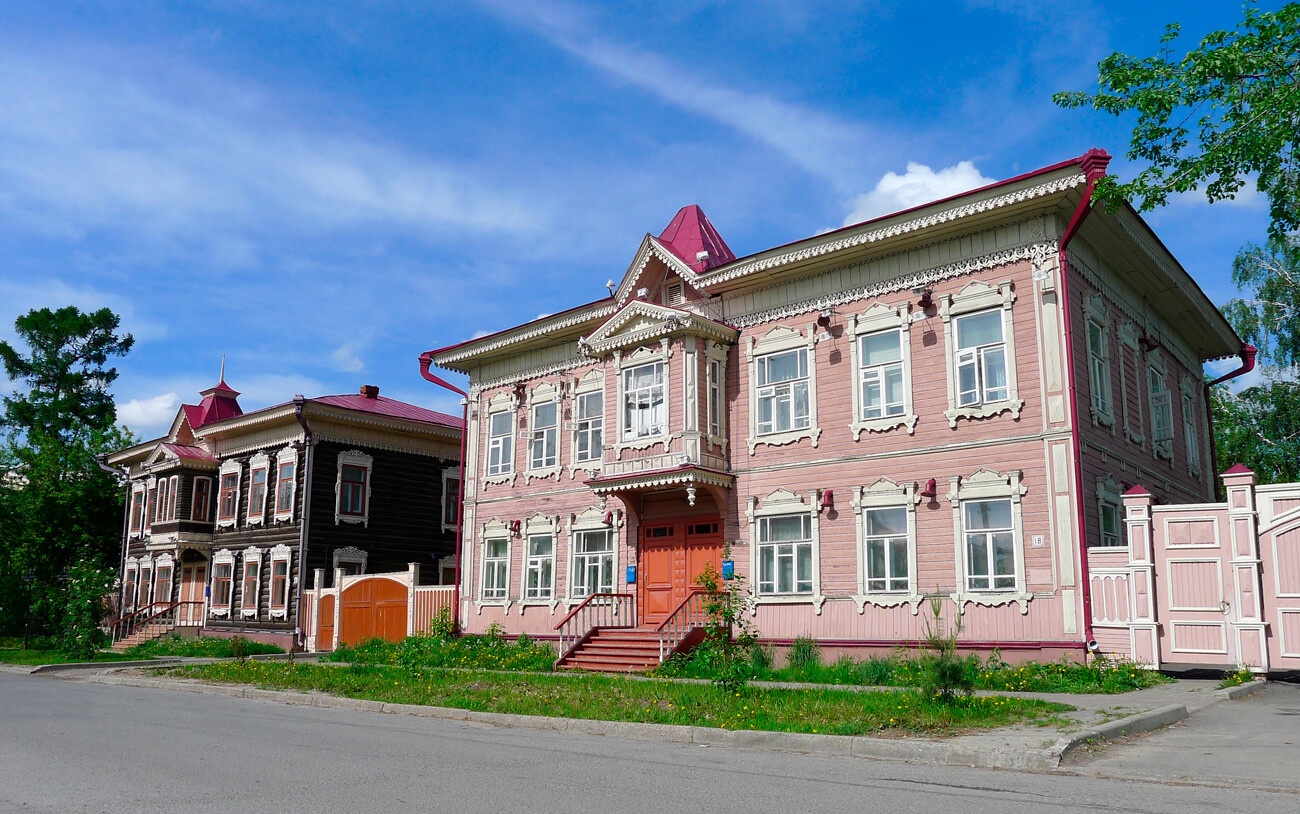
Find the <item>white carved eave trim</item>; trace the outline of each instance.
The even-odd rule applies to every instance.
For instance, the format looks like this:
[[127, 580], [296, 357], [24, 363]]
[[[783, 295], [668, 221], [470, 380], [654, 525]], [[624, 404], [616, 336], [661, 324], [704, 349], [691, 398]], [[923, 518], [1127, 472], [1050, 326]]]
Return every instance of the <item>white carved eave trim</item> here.
[[[585, 356], [599, 357], [619, 348], [635, 347], [660, 338], [683, 335], [692, 335], [734, 344], [739, 335], [738, 330], [684, 310], [642, 301], [634, 301], [586, 338], [579, 340], [579, 349]], [[618, 332], [635, 318], [651, 319], [653, 323], [625, 332]]]
[[697, 291], [703, 292], [699, 282], [699, 275], [658, 241], [654, 236], [646, 234], [620, 284], [614, 293], [616, 304], [620, 307], [630, 299], [651, 259], [659, 259], [670, 270]]
[[357, 563], [361, 565], [361, 572], [365, 574], [365, 567], [368, 561], [368, 552], [362, 549], [352, 546], [348, 546], [334, 550], [332, 557], [333, 568], [337, 570], [342, 562]]
[[955, 428], [958, 421], [963, 418], [973, 420], [989, 418], [1009, 411], [1014, 419], [1019, 419], [1025, 403], [1023, 399], [1010, 400], [949, 409], [944, 411], [944, 415], [947, 419], [951, 428]]
[[617, 492], [659, 486], [699, 483], [728, 488], [732, 485], [734, 478], [730, 475], [719, 474], [701, 470], [686, 470], [686, 471], [629, 476], [610, 483], [588, 483], [592, 493], [605, 495]]
[[614, 303], [602, 300], [602, 303], [567, 314], [540, 320], [520, 326], [496, 338], [480, 342], [471, 342], [464, 346], [433, 356], [433, 363], [439, 367], [460, 372], [467, 372], [451, 365], [459, 361], [486, 355], [511, 345], [554, 334], [558, 331], [611, 315], [617, 310]]

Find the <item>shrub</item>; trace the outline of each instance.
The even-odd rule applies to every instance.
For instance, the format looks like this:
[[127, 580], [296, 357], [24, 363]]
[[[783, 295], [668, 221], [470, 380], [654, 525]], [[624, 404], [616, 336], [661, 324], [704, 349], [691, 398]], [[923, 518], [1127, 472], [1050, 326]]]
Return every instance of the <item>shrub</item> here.
[[445, 640], [453, 639], [460, 634], [459, 626], [453, 618], [450, 607], [441, 607], [430, 622], [429, 635], [434, 638]]
[[963, 616], [960, 608], [956, 611], [955, 620], [951, 625], [943, 618], [943, 597], [937, 590], [928, 597], [930, 616], [925, 619], [924, 646], [930, 651], [920, 659], [920, 685], [923, 690], [947, 701], [952, 701], [958, 693], [969, 695], [974, 688], [978, 674], [978, 659], [973, 655], [962, 658], [957, 653], [958, 639], [963, 629]]
[[238, 636], [229, 638], [230, 656], [240, 661], [246, 661], [250, 653], [250, 641], [243, 637]]
[[342, 647], [329, 656], [329, 660], [369, 666], [398, 666], [414, 671], [433, 668], [471, 668], [510, 671], [550, 671], [556, 656], [552, 646], [522, 636], [512, 642], [499, 636], [464, 635], [450, 640], [428, 635], [410, 637], [396, 643], [375, 639], [354, 647]]
[[[749, 651], [756, 645], [756, 631], [747, 615], [751, 600], [745, 586], [745, 577], [734, 575], [724, 587], [721, 575], [709, 562], [696, 581], [697, 585], [705, 589], [704, 607], [706, 635], [713, 647], [711, 678], [714, 685], [721, 690], [734, 693], [745, 687], [752, 676]], [[730, 545], [724, 547], [723, 558], [730, 559]]]
[[815, 640], [810, 637], [802, 636], [795, 639], [787, 655], [787, 663], [790, 668], [800, 673], [806, 673], [821, 665], [821, 658], [820, 647]]
[[70, 657], [89, 660], [93, 658], [97, 651], [108, 644], [108, 637], [101, 626], [107, 611], [105, 599], [109, 592], [114, 575], [111, 571], [98, 569], [90, 565], [76, 564], [69, 569], [62, 597], [62, 628], [58, 639], [59, 651]]
[[1241, 685], [1254, 680], [1255, 676], [1248, 668], [1243, 665], [1238, 665], [1235, 671], [1227, 673], [1217, 686], [1222, 689]]
[[217, 637], [182, 637], [174, 635], [168, 635], [132, 646], [125, 651], [127, 655], [138, 657], [167, 656], [225, 658], [234, 656], [233, 647], [245, 648], [248, 655], [284, 653], [283, 649], [274, 645], [242, 639], [242, 644], [231, 646], [234, 640]]

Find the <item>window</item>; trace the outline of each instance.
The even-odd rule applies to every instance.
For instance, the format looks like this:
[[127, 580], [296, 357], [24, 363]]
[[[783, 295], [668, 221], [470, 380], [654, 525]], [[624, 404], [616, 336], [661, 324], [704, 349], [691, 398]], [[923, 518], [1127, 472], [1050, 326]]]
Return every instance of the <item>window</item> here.
[[261, 466], [250, 470], [250, 486], [247, 511], [247, 517], [250, 522], [261, 522], [264, 516], [268, 473], [266, 466]]
[[1102, 501], [1099, 505], [1100, 517], [1101, 546], [1106, 547], [1114, 547], [1125, 545], [1121, 531], [1122, 525], [1120, 518], [1120, 510], [1117, 504]]
[[760, 435], [808, 428], [810, 424], [810, 410], [807, 349], [799, 349], [760, 357], [757, 362], [757, 393], [758, 409], [757, 430]]
[[152, 574], [152, 568], [147, 559], [141, 566], [138, 586], [139, 594], [139, 605], [146, 608], [152, 605], [152, 591], [153, 587]]
[[1122, 497], [1123, 484], [1108, 473], [1104, 478], [1098, 479], [1096, 493], [1098, 509], [1099, 537], [1088, 541], [1089, 546], [1115, 547], [1128, 545], [1123, 520]]
[[165, 523], [168, 519], [168, 515], [170, 488], [170, 483], [168, 479], [164, 478], [158, 481], [156, 493], [157, 505], [156, 515], [154, 521], [156, 523]]
[[278, 517], [282, 515], [292, 515], [293, 508], [296, 462], [280, 462], [278, 466], [275, 513]]
[[171, 603], [172, 591], [172, 565], [168, 563], [161, 563], [156, 567], [155, 578], [155, 586], [152, 600], [156, 603]]
[[968, 501], [962, 503], [963, 528], [965, 536], [967, 588], [972, 591], [1015, 590], [1017, 586], [1016, 551], [1015, 534], [1012, 516], [1012, 501], [1008, 499]]
[[1143, 414], [1141, 408], [1142, 377], [1139, 350], [1139, 334], [1135, 324], [1126, 320], [1118, 324], [1117, 335], [1119, 342], [1119, 385], [1125, 440], [1140, 446], [1145, 443]]
[[490, 414], [488, 421], [489, 425], [488, 476], [506, 474], [513, 472], [513, 413], [506, 411]]
[[595, 593], [612, 593], [614, 576], [614, 536], [609, 530], [578, 532], [574, 542], [572, 592], [573, 598], [583, 598]]
[[129, 565], [126, 571], [123, 595], [123, 604], [125, 609], [135, 609], [137, 601], [137, 585], [138, 573], [135, 565]]
[[574, 447], [574, 459], [578, 462], [601, 460], [603, 441], [603, 391], [578, 394], [576, 398], [576, 423]]
[[354, 516], [363, 516], [365, 512], [365, 489], [367, 473], [365, 467], [345, 464], [342, 468], [342, 486], [340, 494], [340, 512], [345, 515]]
[[1195, 388], [1193, 384], [1189, 387], [1185, 384], [1182, 396], [1182, 414], [1184, 426], [1184, 435], [1189, 472], [1196, 476], [1201, 472], [1200, 448], [1196, 422], [1196, 408], [1194, 396], [1188, 391]]
[[541, 470], [555, 468], [558, 462], [558, 404], [554, 401], [536, 405], [532, 411], [532, 425], [530, 439], [530, 470]]
[[909, 570], [909, 542], [907, 509], [900, 507], [867, 510], [863, 514], [867, 591], [877, 593], [908, 591], [910, 587]]
[[460, 508], [460, 472], [458, 468], [454, 470], [444, 470], [443, 475], [443, 488], [442, 521], [443, 530], [454, 530], [458, 523]]
[[860, 379], [860, 395], [861, 419], [866, 420], [903, 415], [905, 411], [904, 382], [905, 373], [902, 354], [902, 333], [898, 330], [888, 330], [865, 335], [859, 338], [859, 350], [861, 362]]
[[197, 522], [207, 522], [209, 519], [211, 491], [211, 479], [206, 477], [195, 477], [190, 520]]
[[551, 600], [554, 592], [554, 569], [555, 555], [554, 538], [550, 535], [530, 535], [528, 541], [524, 599], [536, 601]]
[[359, 523], [368, 526], [368, 520], [373, 483], [373, 457], [357, 449], [339, 453], [337, 461], [336, 496], [336, 522]]
[[239, 472], [226, 472], [221, 477], [221, 502], [217, 512], [217, 518], [223, 520], [235, 520], [235, 510], [239, 497]]
[[813, 552], [810, 514], [800, 514], [758, 518], [758, 559], [759, 569], [758, 590], [759, 594], [784, 594], [813, 593]]
[[1091, 405], [1095, 419], [1107, 424], [1112, 413], [1111, 398], [1112, 400], [1109, 354], [1105, 325], [1095, 319], [1089, 318], [1088, 323], [1089, 376], [1091, 393]]
[[271, 591], [271, 609], [273, 614], [278, 611], [282, 613], [286, 610], [287, 602], [289, 561], [286, 559], [272, 559]]
[[256, 616], [258, 608], [258, 601], [260, 585], [260, 573], [261, 551], [256, 548], [245, 551], [240, 600], [241, 614], [245, 616]]
[[167, 516], [169, 521], [173, 521], [177, 519], [177, 509], [179, 497], [179, 489], [180, 479], [179, 475], [173, 475], [169, 480], [169, 496], [167, 510]]
[[723, 434], [723, 383], [724, 370], [723, 363], [719, 360], [709, 360], [708, 365], [708, 380], [707, 409], [708, 435], [713, 438], [721, 438]]
[[633, 440], [663, 434], [666, 428], [663, 363], [656, 362], [631, 368], [624, 371], [624, 420], [623, 435], [625, 440]]
[[155, 516], [157, 512], [157, 487], [153, 486], [148, 489], [146, 502], [144, 528], [146, 532], [150, 531]]
[[142, 527], [144, 508], [144, 504], [145, 492], [138, 490], [132, 492], [131, 500], [130, 521], [130, 533], [138, 533]]
[[1001, 309], [962, 316], [956, 319], [957, 354], [956, 352], [958, 406], [978, 405], [1008, 400], [1009, 396], [1007, 373], [1007, 355], [1003, 332], [1003, 321]]
[[1153, 449], [1158, 456], [1168, 459], [1172, 457], [1172, 446], [1173, 430], [1171, 397], [1163, 367], [1154, 363], [1148, 366], [1148, 385], [1152, 423], [1152, 431]]
[[213, 571], [212, 594], [212, 606], [214, 610], [229, 610], [232, 599], [231, 593], [232, 585], [233, 562], [214, 562]]
[[484, 550], [484, 561], [482, 599], [486, 601], [507, 599], [508, 594], [507, 575], [509, 544], [509, 539], [504, 536], [485, 539]]

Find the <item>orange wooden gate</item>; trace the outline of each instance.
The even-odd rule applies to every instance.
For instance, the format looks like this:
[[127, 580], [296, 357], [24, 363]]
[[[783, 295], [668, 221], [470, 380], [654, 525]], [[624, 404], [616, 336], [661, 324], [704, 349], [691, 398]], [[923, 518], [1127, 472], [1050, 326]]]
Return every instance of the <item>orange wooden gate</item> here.
[[722, 539], [720, 522], [716, 517], [667, 523], [652, 523], [642, 527], [639, 551], [638, 604], [641, 625], [657, 625], [665, 619], [685, 597], [707, 565], [711, 563], [716, 572], [721, 570]]
[[408, 588], [399, 582], [384, 578], [370, 578], [361, 580], [342, 591], [339, 638], [341, 644], [355, 645], [373, 638], [379, 638], [389, 641], [400, 641], [407, 636], [408, 606]]
[[333, 648], [335, 621], [335, 605], [336, 599], [333, 594], [328, 594], [320, 598], [318, 609], [318, 617], [319, 621], [316, 642], [316, 652], [330, 652]]

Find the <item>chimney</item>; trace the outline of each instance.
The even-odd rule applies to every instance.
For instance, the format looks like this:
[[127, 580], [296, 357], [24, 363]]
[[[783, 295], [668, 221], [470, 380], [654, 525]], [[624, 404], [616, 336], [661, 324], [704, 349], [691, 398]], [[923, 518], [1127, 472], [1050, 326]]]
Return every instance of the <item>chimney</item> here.
[[360, 395], [369, 399], [377, 399], [379, 396], [379, 387], [374, 385], [363, 385], [360, 389]]

